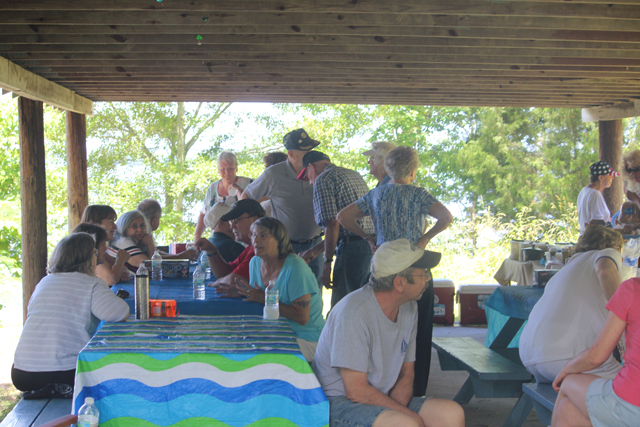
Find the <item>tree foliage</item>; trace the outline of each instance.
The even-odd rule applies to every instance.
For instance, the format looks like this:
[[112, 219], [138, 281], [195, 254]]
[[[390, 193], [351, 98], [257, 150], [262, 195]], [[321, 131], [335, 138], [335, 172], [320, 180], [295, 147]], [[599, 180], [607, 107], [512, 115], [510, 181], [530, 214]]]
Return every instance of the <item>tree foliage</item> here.
[[145, 198], [156, 198], [163, 206], [164, 216], [156, 237], [165, 242], [188, 239], [192, 234], [193, 222], [190, 215], [185, 216], [194, 205], [201, 200], [210, 181], [218, 173], [210, 159], [217, 157], [223, 137], [212, 141], [208, 150], [209, 156], [190, 155], [195, 145], [216, 123], [229, 107], [230, 103], [216, 104], [198, 104], [192, 108], [182, 103], [103, 103], [98, 106], [95, 116], [88, 121], [88, 136], [99, 141], [99, 145], [91, 152], [88, 161], [89, 165], [90, 199], [92, 203], [110, 204], [120, 212], [134, 209], [139, 201]]

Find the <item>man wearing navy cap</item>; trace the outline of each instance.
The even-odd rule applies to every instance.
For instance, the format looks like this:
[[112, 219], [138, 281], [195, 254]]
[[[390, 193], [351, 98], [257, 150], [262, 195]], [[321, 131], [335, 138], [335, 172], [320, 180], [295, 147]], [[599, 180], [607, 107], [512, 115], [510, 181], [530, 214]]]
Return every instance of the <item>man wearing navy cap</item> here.
[[579, 220], [580, 234], [583, 234], [587, 225], [597, 224], [602, 225], [609, 224], [611, 217], [610, 212], [603, 197], [602, 193], [604, 189], [609, 188], [612, 184], [614, 177], [620, 176], [607, 162], [600, 161], [590, 165], [590, 184], [583, 188], [579, 194], [577, 202], [577, 207]]
[[[286, 134], [283, 139], [288, 156], [287, 160], [269, 167], [252, 183], [247, 186], [244, 192], [239, 198], [249, 198], [258, 200], [264, 197], [270, 197], [272, 208], [272, 217], [278, 219], [285, 225], [295, 252], [300, 253], [314, 246], [321, 241], [321, 235], [322, 229], [314, 222], [313, 197], [313, 189], [309, 182], [297, 179], [298, 174], [303, 170], [303, 156], [321, 143], [312, 139], [304, 129], [297, 129]], [[317, 257], [308, 263], [320, 283], [320, 276], [322, 264], [322, 257]]]

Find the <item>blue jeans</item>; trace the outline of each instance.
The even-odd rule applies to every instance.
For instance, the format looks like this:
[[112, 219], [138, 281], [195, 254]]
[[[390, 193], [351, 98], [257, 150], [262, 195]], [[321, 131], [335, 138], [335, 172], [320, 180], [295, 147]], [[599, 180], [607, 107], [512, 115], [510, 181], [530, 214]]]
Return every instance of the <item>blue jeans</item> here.
[[333, 272], [333, 285], [331, 303], [332, 308], [346, 295], [362, 287], [368, 282], [370, 273], [370, 266], [372, 257], [371, 248], [368, 242], [362, 239], [342, 240], [337, 247], [336, 256]]
[[[316, 277], [320, 291], [322, 290], [322, 286], [320, 278], [322, 271], [322, 267], [323, 261], [322, 256], [318, 256], [309, 262], [309, 266]], [[293, 248], [295, 253], [298, 254], [307, 250], [319, 243], [322, 239], [319, 235], [310, 242], [304, 244], [292, 243]]]
[[[330, 405], [330, 426], [335, 427], [372, 427], [379, 415], [383, 412], [389, 409], [389, 408], [374, 405], [354, 403], [345, 396], [328, 397]], [[407, 407], [418, 414], [427, 398], [423, 397], [413, 397]]]

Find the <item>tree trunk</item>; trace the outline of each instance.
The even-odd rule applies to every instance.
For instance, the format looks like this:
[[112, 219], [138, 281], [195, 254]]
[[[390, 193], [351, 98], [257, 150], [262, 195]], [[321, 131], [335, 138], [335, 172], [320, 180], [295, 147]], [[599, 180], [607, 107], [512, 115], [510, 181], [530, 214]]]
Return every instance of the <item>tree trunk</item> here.
[[66, 118], [67, 150], [67, 191], [68, 213], [68, 226], [70, 232], [80, 221], [83, 213], [88, 203], [87, 155], [86, 144], [86, 116], [69, 111], [66, 111]]
[[[600, 160], [609, 163], [615, 171], [619, 171], [621, 166], [622, 142], [622, 120], [603, 121], [599, 121], [599, 156]], [[623, 183], [621, 177], [616, 177], [611, 187], [603, 191], [603, 196], [612, 215], [619, 210], [624, 200], [623, 187]]]
[[19, 96], [18, 105], [19, 122], [20, 158], [22, 237], [22, 254], [23, 314], [23, 321], [26, 321], [28, 303], [37, 284], [46, 274], [47, 252], [47, 227], [45, 159], [43, 114], [43, 102], [35, 101]]
[[[176, 131], [177, 139], [176, 144], [177, 150], [176, 163], [180, 170], [185, 170], [186, 148], [184, 121], [185, 109], [183, 102], [178, 102], [178, 107], [176, 125]], [[182, 215], [184, 209], [183, 205], [184, 195], [184, 191], [180, 191], [176, 196], [174, 203], [174, 210]]]

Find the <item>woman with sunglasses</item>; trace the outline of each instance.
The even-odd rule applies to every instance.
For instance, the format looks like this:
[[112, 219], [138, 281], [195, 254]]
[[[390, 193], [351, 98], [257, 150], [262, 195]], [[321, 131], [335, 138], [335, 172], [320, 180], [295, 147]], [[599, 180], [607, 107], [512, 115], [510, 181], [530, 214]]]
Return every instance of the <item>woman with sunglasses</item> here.
[[155, 251], [155, 244], [153, 238], [150, 233], [151, 229], [145, 216], [140, 212], [136, 210], [127, 212], [121, 215], [116, 222], [117, 229], [114, 237], [106, 253], [115, 258], [120, 249], [124, 249], [129, 253], [130, 257], [127, 263], [125, 263], [126, 268], [134, 275], [142, 261], [151, 259]]
[[129, 306], [111, 291], [103, 280], [95, 276], [95, 268], [99, 249], [106, 241], [106, 232], [99, 227], [94, 236], [87, 233], [74, 233], [62, 239], [55, 248], [48, 262], [48, 274], [37, 285], [28, 305], [28, 315], [16, 351], [12, 368], [12, 381], [16, 388], [25, 392], [25, 399], [58, 398], [72, 398], [78, 354], [94, 335], [101, 320], [111, 322], [126, 320], [129, 315]]

